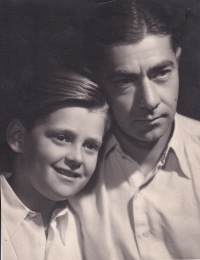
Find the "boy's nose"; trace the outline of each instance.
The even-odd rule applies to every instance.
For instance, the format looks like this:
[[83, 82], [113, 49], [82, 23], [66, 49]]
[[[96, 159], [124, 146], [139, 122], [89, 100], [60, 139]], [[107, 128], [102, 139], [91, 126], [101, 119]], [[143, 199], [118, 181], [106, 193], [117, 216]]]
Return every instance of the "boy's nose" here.
[[82, 166], [83, 159], [82, 152], [81, 148], [75, 146], [71, 146], [69, 150], [67, 152], [65, 158], [65, 164], [69, 166], [70, 168], [70, 169], [74, 170], [80, 168], [81, 164]]
[[155, 85], [152, 81], [147, 78], [142, 81], [140, 91], [140, 97], [138, 103], [139, 101], [138, 107], [141, 108], [145, 108], [151, 111], [158, 107], [158, 106], [160, 103], [160, 98]]

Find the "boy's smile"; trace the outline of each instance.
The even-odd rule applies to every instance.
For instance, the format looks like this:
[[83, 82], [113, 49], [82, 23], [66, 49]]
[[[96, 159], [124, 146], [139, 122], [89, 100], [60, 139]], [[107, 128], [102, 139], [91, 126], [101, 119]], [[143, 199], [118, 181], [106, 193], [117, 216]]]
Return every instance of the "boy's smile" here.
[[25, 190], [38, 193], [48, 199], [56, 201], [64, 200], [78, 192], [89, 180], [95, 169], [97, 160], [98, 152], [101, 145], [105, 127], [105, 118], [100, 111], [89, 111], [88, 109], [80, 107], [67, 107], [55, 111], [44, 119], [37, 122], [36, 126], [29, 133], [24, 129], [22, 152], [21, 156], [22, 164], [22, 172], [24, 180], [23, 186]]
[[59, 173], [65, 176], [71, 177], [74, 178], [80, 178], [81, 176], [81, 174], [75, 173], [72, 171], [70, 171], [67, 169], [55, 167], [53, 168]]

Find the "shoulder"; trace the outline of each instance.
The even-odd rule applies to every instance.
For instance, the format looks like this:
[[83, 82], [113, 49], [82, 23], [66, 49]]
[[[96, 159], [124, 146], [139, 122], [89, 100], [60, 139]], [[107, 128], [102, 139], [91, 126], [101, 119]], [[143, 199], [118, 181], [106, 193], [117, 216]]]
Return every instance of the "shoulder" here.
[[196, 137], [200, 142], [200, 121], [194, 119], [178, 114], [177, 113], [175, 120], [177, 120], [179, 125], [180, 125], [181, 129], [185, 134]]

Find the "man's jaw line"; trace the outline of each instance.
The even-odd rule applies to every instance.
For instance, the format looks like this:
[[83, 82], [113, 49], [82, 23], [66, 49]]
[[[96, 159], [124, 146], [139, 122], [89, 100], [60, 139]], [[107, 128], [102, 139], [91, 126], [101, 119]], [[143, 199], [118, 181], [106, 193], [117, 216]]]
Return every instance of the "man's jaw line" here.
[[119, 125], [115, 122], [114, 125], [113, 131], [117, 138], [118, 136], [120, 140], [121, 135], [125, 140], [125, 141], [133, 144], [137, 147], [140, 148], [146, 149], [150, 149], [154, 147], [158, 141], [160, 139], [158, 139], [154, 141], [146, 141], [137, 139], [132, 136], [129, 135], [125, 133]]
[[124, 132], [123, 130], [115, 120], [114, 122], [114, 126], [113, 131], [118, 140], [120, 140], [121, 136], [123, 139], [124, 137], [125, 143], [129, 143], [134, 145], [135, 147], [146, 150], [150, 150], [153, 149], [153, 148], [165, 134], [169, 133], [167, 140], [169, 141], [173, 133], [174, 127], [174, 121], [171, 126], [170, 128], [169, 126], [169, 132], [166, 129], [166, 132], [158, 138], [156, 140], [150, 141], [143, 140], [137, 139], [134, 137]]

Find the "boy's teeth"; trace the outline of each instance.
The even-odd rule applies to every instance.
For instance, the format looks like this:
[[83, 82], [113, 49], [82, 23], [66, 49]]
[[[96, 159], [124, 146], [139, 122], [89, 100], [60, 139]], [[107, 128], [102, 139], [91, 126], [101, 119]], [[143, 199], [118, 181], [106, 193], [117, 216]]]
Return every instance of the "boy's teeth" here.
[[67, 176], [70, 177], [78, 178], [80, 176], [78, 174], [72, 173], [69, 172], [61, 169], [57, 169], [57, 170], [59, 173]]

